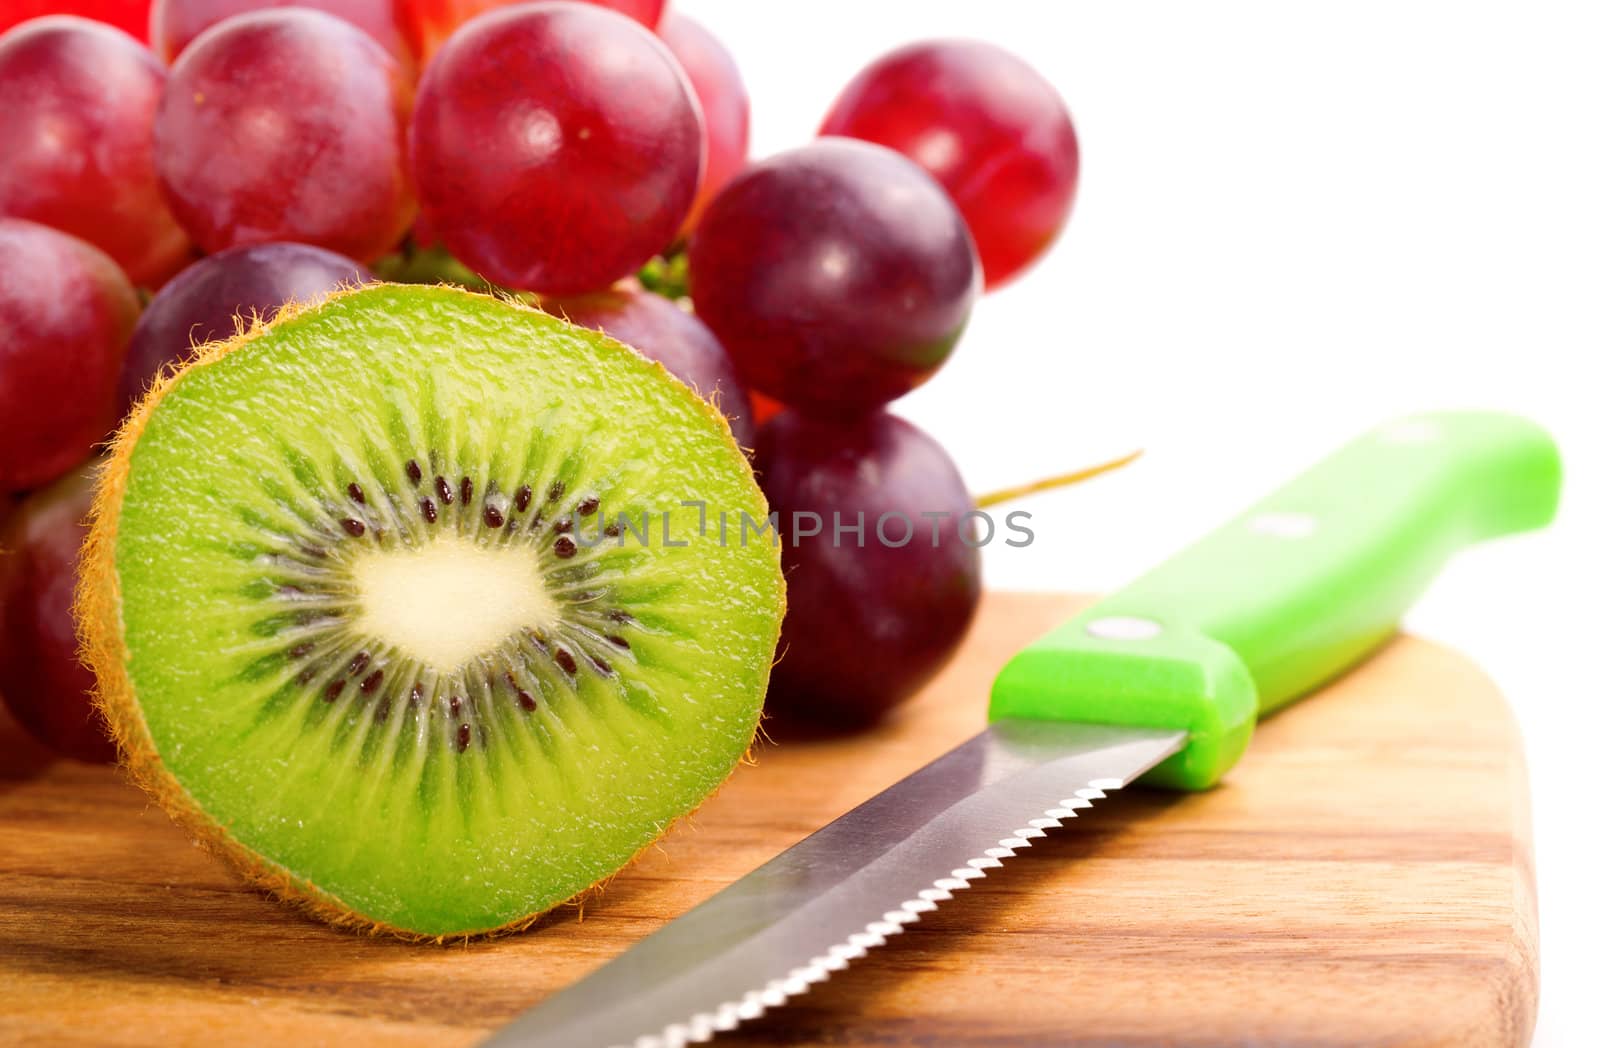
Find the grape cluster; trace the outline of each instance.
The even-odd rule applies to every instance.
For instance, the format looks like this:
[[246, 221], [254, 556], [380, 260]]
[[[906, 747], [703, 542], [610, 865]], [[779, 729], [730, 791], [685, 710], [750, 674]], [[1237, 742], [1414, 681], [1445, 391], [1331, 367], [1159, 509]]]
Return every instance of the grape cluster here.
[[0, 690], [34, 734], [85, 760], [109, 756], [72, 651], [71, 580], [98, 447], [151, 384], [206, 342], [336, 288], [375, 279], [444, 280], [517, 294], [577, 324], [604, 330], [662, 364], [721, 410], [758, 471], [784, 541], [791, 603], [771, 692], [775, 710], [840, 723], [867, 722], [904, 698], [947, 660], [973, 616], [980, 587], [972, 499], [947, 453], [885, 406], [933, 376], [958, 346], [979, 296], [1033, 263], [1065, 226], [1077, 183], [1079, 145], [1057, 92], [1019, 58], [986, 43], [947, 41], [910, 45], [872, 64], [842, 90], [812, 143], [748, 163], [750, 101], [733, 56], [706, 28], [655, 0], [26, 0], [0, 13], [0, 519], [0, 660]]

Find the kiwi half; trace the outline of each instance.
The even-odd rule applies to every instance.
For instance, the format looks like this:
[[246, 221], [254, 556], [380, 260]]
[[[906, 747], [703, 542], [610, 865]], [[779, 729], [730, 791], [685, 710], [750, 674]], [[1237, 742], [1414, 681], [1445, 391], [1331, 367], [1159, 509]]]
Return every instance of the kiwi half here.
[[691, 390], [622, 344], [520, 305], [447, 287], [376, 285], [342, 293], [203, 350], [192, 364], [154, 388], [119, 433], [101, 483], [79, 596], [80, 624], [103, 704], [133, 775], [177, 818], [263, 885], [333, 922], [435, 938], [521, 926], [614, 873], [719, 785], [746, 752], [755, 730], [783, 610], [783, 582], [772, 538], [724, 539], [717, 514], [762, 521], [768, 509], [724, 420]]

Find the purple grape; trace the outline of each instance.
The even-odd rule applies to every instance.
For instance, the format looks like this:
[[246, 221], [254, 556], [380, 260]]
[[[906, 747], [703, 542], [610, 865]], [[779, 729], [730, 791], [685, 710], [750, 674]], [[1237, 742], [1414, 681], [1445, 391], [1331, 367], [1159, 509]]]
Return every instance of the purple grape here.
[[116, 386], [127, 342], [138, 315], [139, 297], [111, 256], [79, 238], [30, 221], [0, 216], [0, 495], [39, 488], [88, 458], [117, 418]]
[[93, 460], [27, 498], [0, 533], [0, 696], [26, 730], [56, 751], [79, 760], [102, 763], [114, 760], [116, 752], [104, 720], [92, 703], [94, 674], [79, 661], [73, 610], [80, 547], [86, 536], [98, 465]]
[[597, 5], [544, 2], [505, 7], [470, 20], [438, 50], [420, 82], [408, 138], [423, 216], [453, 255], [494, 283], [554, 295], [583, 294], [608, 287], [669, 246], [690, 210], [705, 166], [706, 138], [703, 116], [684, 71], [660, 40], [636, 21]]
[[234, 335], [237, 316], [248, 320], [253, 311], [267, 319], [287, 302], [313, 300], [341, 285], [369, 281], [373, 277], [362, 265], [329, 250], [299, 243], [268, 243], [228, 249], [199, 261], [168, 283], [150, 302], [134, 330], [119, 383], [119, 397], [125, 411], [134, 404], [164, 367], [184, 360], [194, 346]]
[[[847, 423], [813, 420], [787, 410], [762, 425], [755, 448], [758, 473], [784, 539], [783, 566], [788, 585], [788, 607], [769, 691], [769, 710], [798, 719], [843, 727], [872, 722], [924, 684], [950, 657], [972, 620], [980, 592], [979, 554], [971, 521], [962, 519], [975, 508], [955, 465], [935, 440], [907, 422], [882, 412]], [[859, 521], [864, 525], [859, 539], [851, 530]]]
[[978, 293], [981, 269], [965, 222], [944, 190], [915, 163], [882, 146], [835, 137], [753, 164], [726, 186], [705, 212], [689, 246], [690, 285], [699, 315], [720, 338], [749, 387], [810, 415], [844, 417], [868, 413], [930, 378], [955, 348]]
[[315, 9], [291, 6], [257, 10], [227, 18], [201, 33], [175, 60], [154, 119], [155, 169], [165, 196], [182, 227], [208, 254], [241, 245], [285, 240], [312, 243], [368, 262], [385, 254], [401, 240], [417, 212], [404, 150], [413, 93], [408, 73], [377, 41], [350, 22]]
[[[64, 16], [33, 19], [0, 36], [0, 214], [33, 220], [84, 239], [112, 256], [135, 285], [157, 287], [190, 259], [191, 244], [164, 199], [155, 174], [152, 125], [167, 73], [147, 49], [124, 32], [85, 18]], [[40, 11], [55, 5], [40, 3]]]
[[672, 374], [696, 390], [723, 413], [741, 447], [749, 448], [754, 445], [755, 431], [750, 402], [721, 343], [699, 319], [662, 296], [648, 292], [622, 289], [569, 298], [543, 300], [542, 309], [584, 327], [600, 330], [664, 365]]

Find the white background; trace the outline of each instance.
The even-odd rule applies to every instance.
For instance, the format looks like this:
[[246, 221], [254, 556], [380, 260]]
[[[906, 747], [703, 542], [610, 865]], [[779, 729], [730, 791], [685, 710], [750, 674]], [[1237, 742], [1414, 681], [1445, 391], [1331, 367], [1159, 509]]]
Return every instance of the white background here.
[[841, 85], [868, 60], [902, 42], [939, 35], [980, 36], [1022, 53], [1058, 86], [1075, 115], [1085, 158], [1078, 207], [1066, 235], [1043, 264], [981, 304], [965, 341], [942, 373], [898, 408], [945, 443], [979, 493], [1142, 446], [1147, 458], [1121, 475], [1029, 502], [1040, 538], [1027, 550], [991, 549], [985, 567], [988, 586], [1103, 591], [1117, 586], [1375, 421], [1431, 407], [1496, 407], [1523, 412], [1546, 424], [1564, 446], [1569, 474], [1563, 517], [1552, 531], [1471, 551], [1456, 560], [1408, 619], [1409, 628], [1467, 651], [1499, 681], [1523, 724], [1533, 781], [1543, 952], [1539, 1047], [1600, 1043], [1596, 1006], [1595, 767], [1600, 763], [1599, 654], [1600, 426], [1600, 8], [1529, 3], [1064, 3], [1051, 0], [811, 0], [805, 4], [719, 0], [676, 0], [732, 46], [752, 91], [758, 157], [807, 140]]

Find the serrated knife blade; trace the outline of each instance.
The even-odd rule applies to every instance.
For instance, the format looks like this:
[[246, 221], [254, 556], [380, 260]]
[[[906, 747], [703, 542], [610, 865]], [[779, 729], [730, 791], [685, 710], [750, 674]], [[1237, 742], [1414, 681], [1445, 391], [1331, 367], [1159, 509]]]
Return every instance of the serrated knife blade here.
[[783, 1003], [856, 959], [1036, 838], [1180, 749], [1187, 735], [1174, 731], [1026, 720], [999, 720], [970, 740], [827, 825], [501, 1030], [486, 1043], [504, 1048], [656, 1048], [702, 1042]]

